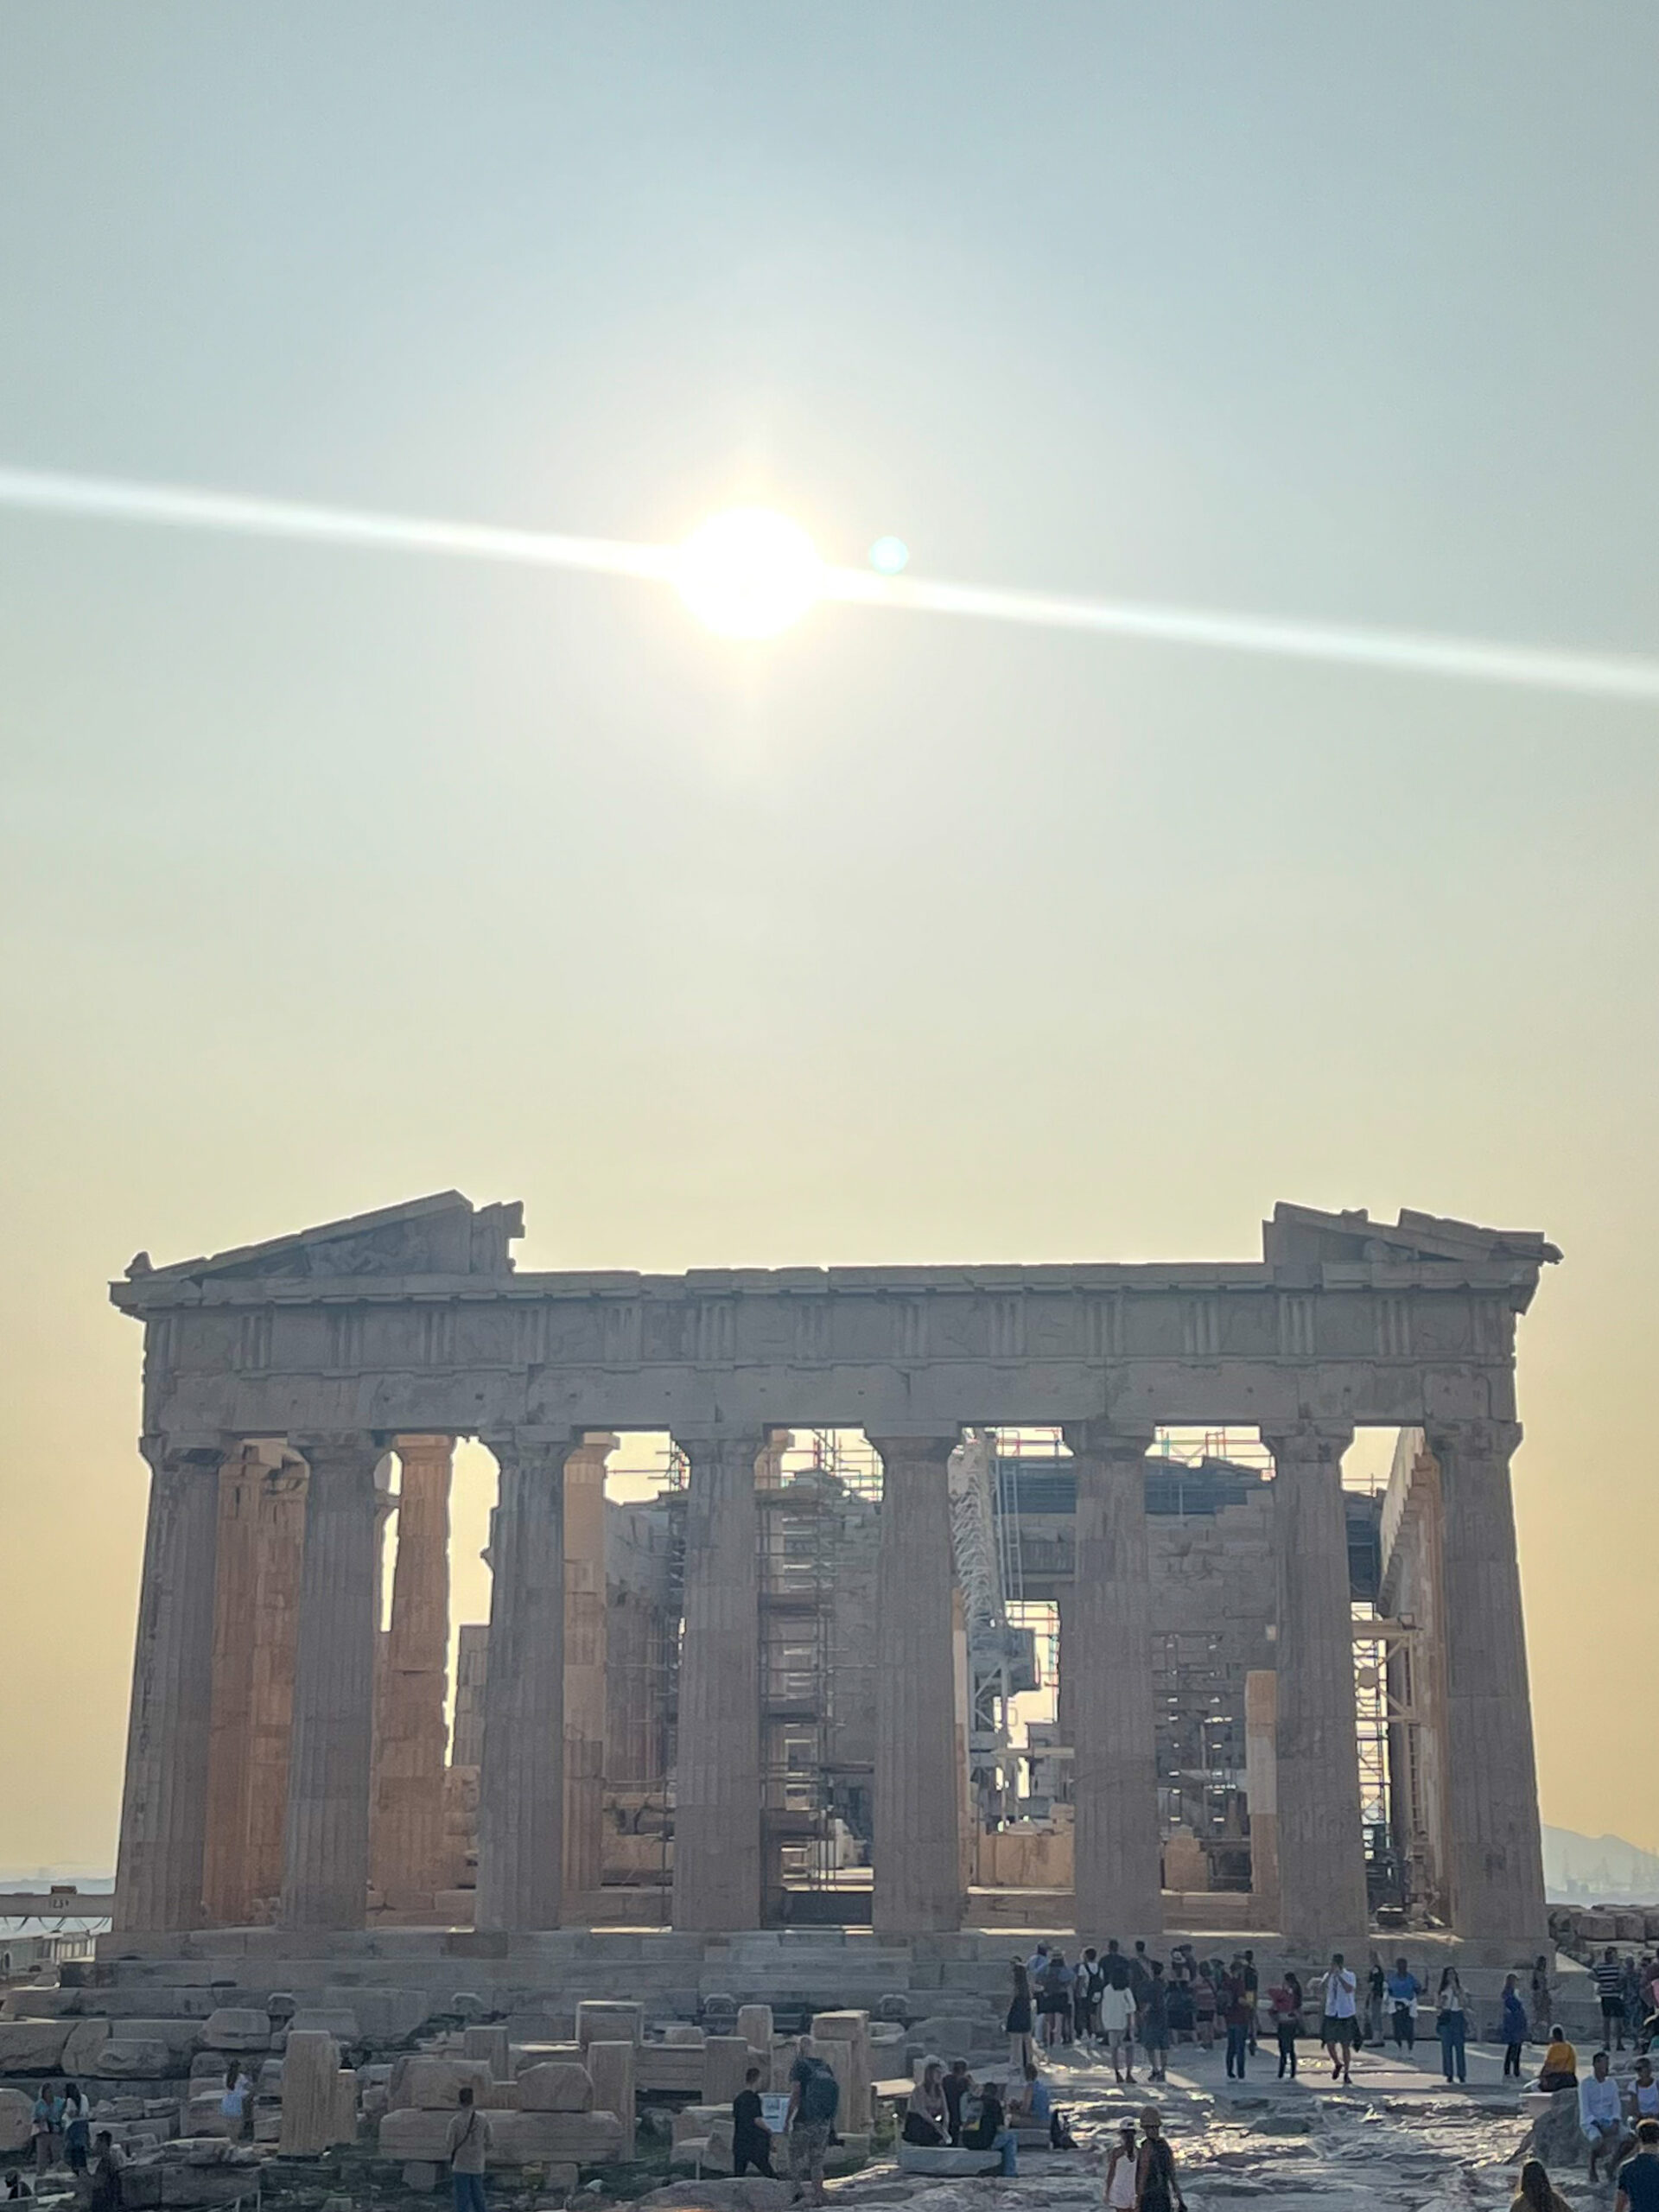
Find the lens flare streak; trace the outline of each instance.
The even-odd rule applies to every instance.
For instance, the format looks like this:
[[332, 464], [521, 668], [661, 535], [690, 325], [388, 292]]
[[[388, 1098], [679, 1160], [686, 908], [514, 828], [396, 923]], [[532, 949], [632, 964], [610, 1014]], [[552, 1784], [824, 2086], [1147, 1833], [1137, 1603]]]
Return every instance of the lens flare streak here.
[[[735, 635], [772, 635], [817, 597], [861, 606], [1120, 637], [1152, 642], [1603, 697], [1659, 702], [1659, 659], [1512, 645], [1495, 640], [1288, 620], [1128, 601], [1099, 601], [823, 564], [798, 578], [797, 607], [780, 621], [706, 620]], [[254, 537], [409, 551], [624, 576], [677, 585], [696, 609], [696, 592], [686, 588], [686, 548], [367, 512], [145, 483], [0, 467], [0, 508], [222, 531]]]

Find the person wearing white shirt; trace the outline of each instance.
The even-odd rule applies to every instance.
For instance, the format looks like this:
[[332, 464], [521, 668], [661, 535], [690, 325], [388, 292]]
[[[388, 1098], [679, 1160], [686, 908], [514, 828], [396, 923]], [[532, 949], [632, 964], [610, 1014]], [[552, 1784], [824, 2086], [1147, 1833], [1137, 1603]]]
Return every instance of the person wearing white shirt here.
[[1589, 2181], [1595, 2183], [1599, 2160], [1605, 2158], [1610, 2174], [1617, 2171], [1619, 2153], [1627, 2139], [1618, 2083], [1611, 2076], [1609, 2053], [1604, 2050], [1595, 2053], [1592, 2074], [1578, 2085], [1580, 2127], [1590, 2146]]
[[1332, 1954], [1332, 1966], [1322, 1982], [1322, 2017], [1320, 2039], [1332, 2064], [1332, 2081], [1350, 2082], [1351, 2053], [1357, 2030], [1357, 1976], [1344, 1967], [1343, 1954]]

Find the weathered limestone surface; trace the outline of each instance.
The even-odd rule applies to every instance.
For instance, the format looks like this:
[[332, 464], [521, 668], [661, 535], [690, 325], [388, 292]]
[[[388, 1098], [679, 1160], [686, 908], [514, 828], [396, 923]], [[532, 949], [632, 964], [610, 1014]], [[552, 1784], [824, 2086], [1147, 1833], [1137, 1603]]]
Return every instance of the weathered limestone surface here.
[[260, 1491], [259, 1575], [254, 1621], [245, 1807], [246, 1867], [245, 1886], [251, 1917], [272, 1918], [282, 1892], [295, 1675], [308, 1469], [291, 1455], [263, 1476]]
[[241, 1924], [250, 1918], [252, 1894], [248, 1877], [247, 1806], [251, 1780], [251, 1730], [254, 1656], [261, 1543], [259, 1499], [265, 1463], [258, 1446], [250, 1446], [226, 1458], [219, 1471], [216, 1548], [216, 1576], [207, 1806], [204, 1860], [204, 1907], [208, 1924]]
[[202, 2039], [211, 2049], [219, 2051], [263, 2051], [270, 2048], [270, 2032], [269, 2015], [254, 2008], [218, 2008], [208, 2016], [202, 2031]]
[[743, 2088], [746, 2069], [754, 2063], [753, 2054], [745, 2037], [710, 2035], [705, 2040], [703, 2053], [702, 2094], [704, 2102], [715, 2105], [727, 2104]]
[[493, 2078], [499, 2081], [511, 2078], [508, 2033], [503, 2025], [475, 2025], [464, 2029], [462, 2038], [462, 2054], [465, 2058], [481, 2061], [489, 2066]]
[[518, 2076], [520, 2109], [564, 2112], [588, 2112], [594, 2107], [594, 2083], [587, 2066], [569, 2062], [550, 2061], [527, 2067]]
[[42, 2072], [58, 2068], [71, 2030], [71, 2022], [65, 2020], [0, 2020], [0, 2073]]
[[1522, 1436], [1518, 1423], [1488, 1422], [1431, 1431], [1431, 1446], [1440, 1464], [1444, 1505], [1445, 1677], [1449, 1757], [1446, 1764], [1452, 1923], [1465, 1938], [1535, 1949], [1542, 1946], [1547, 1923], [1525, 1637], [1518, 1573], [1509, 1461]]
[[390, 2102], [393, 2109], [412, 2108], [454, 2113], [461, 2087], [471, 2087], [480, 2101], [496, 2077], [489, 2061], [474, 2057], [449, 2058], [435, 2056], [418, 2056], [402, 2060], [395, 2066], [390, 2087]]
[[369, 1873], [369, 1824], [375, 1630], [373, 1608], [377, 1446], [366, 1434], [300, 1438], [310, 1470], [307, 1497], [285, 1841], [282, 1919], [288, 1929], [321, 1929], [361, 1928], [365, 1918]]
[[283, 2155], [320, 2155], [335, 2142], [340, 2108], [339, 2083], [339, 2047], [333, 2037], [319, 2031], [290, 2031], [283, 2057], [280, 2148]]
[[594, 2109], [615, 2115], [621, 2129], [620, 2156], [632, 2160], [636, 2152], [636, 2111], [635, 2067], [637, 2047], [632, 2041], [595, 2041], [588, 2047], [588, 2064], [593, 2085]]
[[883, 1465], [876, 1634], [877, 1712], [874, 1801], [874, 1926], [879, 1933], [926, 1933], [956, 1929], [961, 1923], [963, 1891], [960, 1852], [961, 1761], [958, 1755], [952, 1596], [954, 1580], [948, 1465], [959, 1439], [955, 1433], [934, 1437], [880, 1436], [873, 1439]]
[[630, 2040], [637, 2044], [644, 2040], [644, 2006], [631, 2000], [581, 2000], [575, 2007], [575, 2031], [578, 2047], [584, 2052], [594, 2040]]
[[[623, 2128], [616, 2115], [601, 2112], [520, 2111], [492, 2111], [488, 2116], [493, 2146], [488, 2161], [492, 2166], [531, 2164], [552, 2158], [597, 2164], [622, 2157]], [[437, 2159], [443, 2158], [447, 2131], [455, 2107], [444, 2110], [397, 2109], [387, 2112], [379, 2123], [378, 2143], [381, 2156], [390, 2158]]]
[[449, 1620], [448, 1588], [449, 1503], [454, 1445], [449, 1436], [416, 1433], [397, 1439], [401, 1472], [390, 1625], [382, 1657], [375, 1763], [374, 1883], [391, 1904], [429, 1902], [445, 1877], [444, 1782], [448, 1737], [445, 1714]]
[[760, 2004], [740, 2005], [737, 2015], [737, 2031], [757, 2055], [769, 2056], [773, 2032], [773, 2012], [772, 2005]]
[[1305, 1944], [1358, 1943], [1369, 1921], [1360, 1811], [1346, 1527], [1341, 1491], [1341, 1459], [1353, 1435], [1347, 1425], [1310, 1423], [1267, 1437], [1274, 1459], [1274, 1530], [1277, 1598], [1277, 1790], [1281, 1888], [1286, 1937]]
[[680, 1439], [690, 1461], [684, 1560], [684, 1624], [680, 1675], [674, 1872], [674, 1925], [711, 1931], [745, 1929], [760, 1923], [759, 1647], [756, 1462], [764, 1439], [754, 1433]]
[[607, 1709], [607, 1615], [604, 1479], [607, 1458], [618, 1440], [607, 1434], [586, 1439], [566, 1459], [564, 1478], [565, 1659], [564, 1696], [565, 1777], [564, 1884], [567, 1898], [575, 1899], [600, 1888], [603, 1877], [605, 1745]]
[[560, 1925], [563, 1909], [564, 1594], [563, 1475], [571, 1444], [513, 1437], [493, 1442], [501, 1474], [493, 1550], [494, 1563], [480, 1793], [476, 1925], [484, 1929], [549, 1929]]
[[14, 2089], [0, 2089], [0, 2154], [9, 2154], [22, 2151], [29, 2145], [32, 2134], [33, 2099]]
[[1244, 1677], [1246, 1781], [1251, 1852], [1252, 1896], [1260, 1904], [1256, 1919], [1263, 1926], [1276, 1926], [1281, 1897], [1277, 1804], [1277, 1676], [1273, 1669], [1250, 1669]]
[[1122, 1940], [1151, 1936], [1163, 1926], [1144, 1464], [1152, 1433], [1115, 1433], [1101, 1425], [1082, 1423], [1065, 1431], [1077, 1465], [1075, 1581], [1067, 1599], [1065, 1664], [1073, 1674], [1068, 1711], [1072, 1732], [1076, 1920], [1078, 1929], [1123, 1931]]
[[141, 1586], [112, 1924], [117, 1932], [194, 1929], [202, 1919], [209, 1739], [212, 1721], [213, 1623], [220, 1451], [175, 1448], [158, 1437], [144, 1445], [151, 1466], [149, 1505]]

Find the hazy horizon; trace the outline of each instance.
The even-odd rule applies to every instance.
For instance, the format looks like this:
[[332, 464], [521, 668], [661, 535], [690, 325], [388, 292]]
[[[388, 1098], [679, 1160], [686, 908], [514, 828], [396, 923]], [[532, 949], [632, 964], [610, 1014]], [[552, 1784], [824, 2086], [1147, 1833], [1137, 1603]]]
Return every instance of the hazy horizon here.
[[[1565, 1252], [1521, 1326], [1516, 1495], [1545, 1818], [1659, 1843], [1659, 1783], [1634, 1751], [1623, 1678], [1644, 1656], [1640, 1562], [1659, 1535], [1641, 1394], [1659, 1320], [1654, 1273], [1659, 715], [1653, 708], [822, 606], [775, 645], [734, 646], [634, 583], [0, 513], [0, 783], [7, 1083], [0, 1090], [0, 1505], [11, 1628], [0, 1853], [27, 1865], [108, 1865], [113, 1853], [143, 1510], [137, 1332], [105, 1293], [140, 1247], [162, 1263], [450, 1187], [527, 1204], [522, 1266], [1252, 1257], [1274, 1202], [1427, 1211], [1547, 1233]], [[9, 11], [0, 28], [0, 270], [14, 314], [0, 365], [0, 463], [658, 543], [735, 500], [777, 506], [841, 563], [895, 533], [929, 576], [1635, 655], [1655, 653], [1659, 19], [1637, 6], [1160, 7], [604, 5], [121, 10], [101, 3]]]

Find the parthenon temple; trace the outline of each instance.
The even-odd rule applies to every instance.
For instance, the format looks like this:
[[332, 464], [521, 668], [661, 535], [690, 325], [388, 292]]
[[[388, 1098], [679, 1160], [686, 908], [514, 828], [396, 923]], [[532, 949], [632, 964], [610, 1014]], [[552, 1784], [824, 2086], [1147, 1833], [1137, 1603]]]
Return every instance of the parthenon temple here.
[[[1076, 1929], [1080, 1941], [1247, 1928], [1311, 1950], [1391, 1928], [1446, 1931], [1488, 1964], [1541, 1947], [1546, 1916], [1512, 1493], [1516, 1324], [1556, 1252], [1544, 1239], [1403, 1211], [1395, 1224], [1280, 1204], [1256, 1258], [1241, 1262], [531, 1273], [513, 1266], [522, 1209], [444, 1193], [251, 1247], [160, 1267], [141, 1254], [111, 1294], [145, 1329], [142, 1450], [151, 1469], [112, 1942], [262, 1926], [300, 1946], [346, 1930], [662, 1928], [717, 1936], [777, 1927], [866, 1928], [895, 1942], [1006, 1926]], [[452, 1622], [449, 1503], [458, 1449], [494, 1456], [488, 1624]]]

